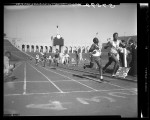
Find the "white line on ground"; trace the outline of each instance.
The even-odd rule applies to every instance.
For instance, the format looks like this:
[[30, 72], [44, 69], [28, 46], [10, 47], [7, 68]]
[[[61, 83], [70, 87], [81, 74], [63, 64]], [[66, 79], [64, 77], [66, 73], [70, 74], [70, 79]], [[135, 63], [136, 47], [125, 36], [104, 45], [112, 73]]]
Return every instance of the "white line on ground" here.
[[62, 93], [64, 92], [54, 83], [46, 76], [41, 72], [34, 67], [29, 63], [27, 63], [31, 65], [30, 66], [34, 68], [37, 72], [41, 73], [45, 78], [49, 80], [49, 82], [50, 82]]
[[[38, 82], [42, 83], [43, 82], [43, 83], [48, 82], [50, 81], [26, 81], [26, 82], [35, 83], [40, 83]], [[16, 83], [23, 83], [25, 81], [12, 81], [14, 82], [11, 81], [9, 82]], [[55, 81], [52, 82], [58, 82], [69, 81], [71, 80], [57, 80]], [[80, 81], [90, 81], [88, 80], [77, 80]]]
[[[50, 70], [46, 68], [43, 68], [49, 71], [59, 75], [69, 79], [78, 83], [91, 89], [95, 91], [97, 91], [97, 90], [93, 88], [82, 83], [69, 77], [58, 73]], [[44, 67], [39, 66], [42, 68]]]
[[25, 62], [24, 71], [24, 81], [23, 90], [24, 90], [23, 94], [26, 94], [26, 64]]
[[[84, 93], [91, 92], [102, 92], [115, 91], [123, 91], [127, 90], [128, 92], [130, 90], [135, 91], [133, 90], [137, 88], [131, 88], [129, 89], [115, 89], [105, 90], [101, 90], [93, 91], [95, 90], [87, 91], [77, 91], [63, 92], [56, 92], [42, 93], [26, 93], [25, 95], [40, 95], [51, 94], [55, 94], [60, 93], [58, 94], [62, 93], [64, 94], [65, 93], [75, 93], [86, 92]], [[10, 96], [17, 96], [22, 95], [24, 94], [6, 94], [4, 95], [5, 97]]]
[[[126, 88], [115, 84], [109, 83], [105, 81], [106, 82], [102, 82], [105, 83], [115, 86], [125, 89], [128, 89]], [[57, 69], [57, 70], [68, 73], [75, 74], [73, 72], [69, 72], [64, 70]], [[89, 79], [93, 79], [95, 81], [100, 81], [96, 79], [91, 78]]]

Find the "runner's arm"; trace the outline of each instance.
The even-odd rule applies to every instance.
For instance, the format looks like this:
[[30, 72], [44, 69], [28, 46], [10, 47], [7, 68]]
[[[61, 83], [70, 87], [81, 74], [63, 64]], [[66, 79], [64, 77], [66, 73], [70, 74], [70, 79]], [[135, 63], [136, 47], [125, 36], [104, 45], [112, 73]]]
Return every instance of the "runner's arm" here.
[[93, 52], [94, 49], [95, 51], [95, 46], [96, 45], [92, 44], [89, 50], [89, 52]]

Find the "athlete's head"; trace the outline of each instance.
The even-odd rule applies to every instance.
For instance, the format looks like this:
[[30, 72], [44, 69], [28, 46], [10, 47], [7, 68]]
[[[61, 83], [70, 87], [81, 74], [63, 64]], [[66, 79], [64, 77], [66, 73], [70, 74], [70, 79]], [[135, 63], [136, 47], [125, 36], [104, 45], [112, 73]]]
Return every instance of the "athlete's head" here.
[[118, 38], [118, 33], [117, 32], [113, 34], [113, 40], [115, 40], [115, 42]]
[[93, 40], [94, 43], [97, 44], [99, 43], [98, 37], [97, 39], [96, 36]]
[[5, 53], [5, 57], [6, 55], [9, 59], [11, 56], [11, 52], [10, 51], [6, 51]]

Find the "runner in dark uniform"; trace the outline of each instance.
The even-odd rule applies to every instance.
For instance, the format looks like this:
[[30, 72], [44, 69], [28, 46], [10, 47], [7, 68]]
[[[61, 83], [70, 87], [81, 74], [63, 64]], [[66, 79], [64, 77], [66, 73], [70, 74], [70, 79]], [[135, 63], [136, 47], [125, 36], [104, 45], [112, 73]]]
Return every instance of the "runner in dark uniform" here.
[[90, 65], [85, 65], [83, 66], [84, 70], [86, 68], [92, 68], [94, 66], [94, 62], [98, 65], [100, 77], [99, 75], [99, 78], [102, 82], [103, 80], [102, 68], [101, 57], [101, 48], [99, 44], [98, 45], [99, 41], [98, 38], [95, 37], [93, 40], [93, 44], [92, 44], [90, 49], [89, 50], [90, 54], [91, 52], [91, 58]]
[[43, 67], [45, 67], [47, 57], [45, 52], [44, 54], [43, 57]]
[[55, 60], [54, 61], [56, 66], [58, 66], [59, 60], [59, 53], [58, 49], [56, 49], [55, 58]]
[[77, 51], [75, 51], [76, 62], [76, 66], [78, 66], [79, 60], [79, 55]]

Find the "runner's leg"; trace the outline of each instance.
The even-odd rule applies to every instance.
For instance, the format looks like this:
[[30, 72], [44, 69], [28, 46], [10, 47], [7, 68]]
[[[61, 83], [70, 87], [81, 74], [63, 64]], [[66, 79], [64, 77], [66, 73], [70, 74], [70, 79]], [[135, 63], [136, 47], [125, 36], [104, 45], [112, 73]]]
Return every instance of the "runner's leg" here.
[[100, 80], [104, 80], [103, 79], [102, 66], [101, 59], [99, 58], [95, 58], [95, 62], [97, 63], [98, 69], [99, 67]]
[[115, 55], [112, 55], [111, 57], [112, 59], [115, 63], [113, 70], [112, 76], [113, 75], [115, 75], [119, 67], [119, 61]]

